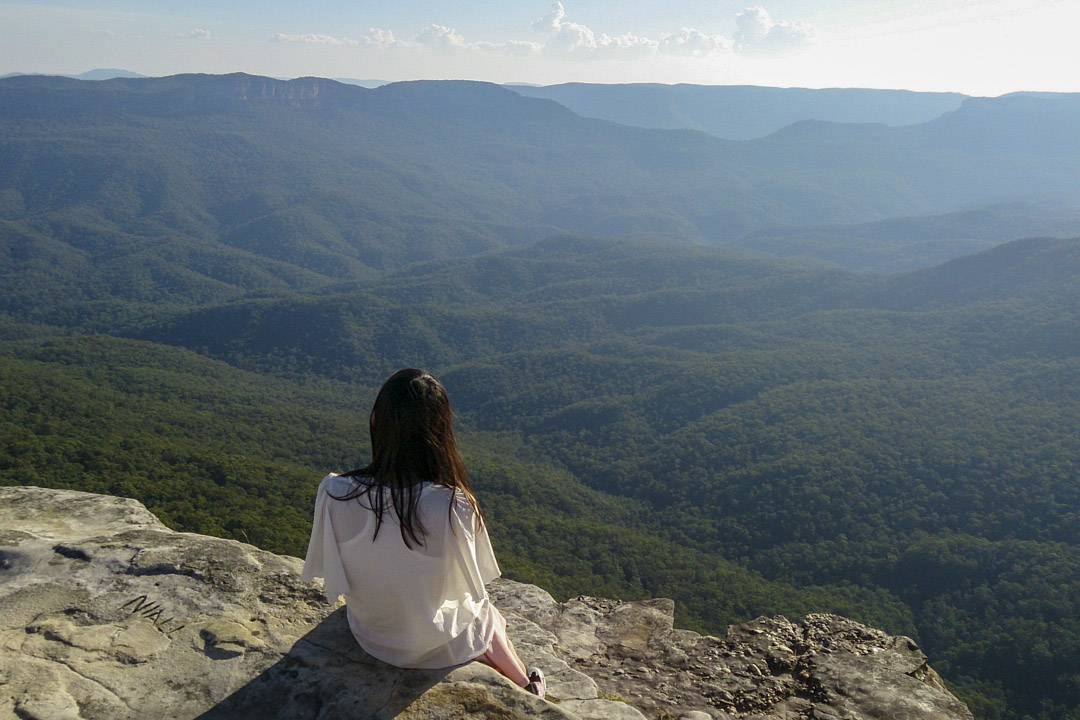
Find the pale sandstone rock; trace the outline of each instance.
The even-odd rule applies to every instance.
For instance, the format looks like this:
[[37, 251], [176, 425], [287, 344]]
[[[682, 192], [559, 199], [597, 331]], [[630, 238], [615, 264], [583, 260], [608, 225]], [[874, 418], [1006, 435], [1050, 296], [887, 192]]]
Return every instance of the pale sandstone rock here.
[[83, 720], [162, 718], [416, 719], [549, 718], [600, 720], [763, 718], [769, 720], [827, 717], [968, 719], [971, 713], [950, 695], [915, 644], [834, 616], [811, 616], [800, 626], [781, 618], [765, 618], [731, 629], [725, 640], [672, 629], [673, 603], [663, 599], [637, 603], [582, 597], [560, 604], [539, 588], [499, 579], [489, 589], [508, 620], [509, 632], [527, 664], [545, 668], [551, 703], [524, 692], [488, 667], [475, 663], [440, 671], [401, 670], [377, 661], [359, 649], [348, 630], [342, 606], [326, 604], [319, 588], [299, 582], [301, 562], [237, 542], [170, 531], [136, 501], [74, 492], [26, 488], [0, 488], [0, 719]]
[[812, 614], [800, 625], [781, 617], [763, 618], [731, 628], [723, 639], [672, 628], [673, 604], [666, 599], [629, 603], [581, 596], [561, 605], [549, 598], [519, 592], [519, 584], [503, 581], [490, 588], [499, 607], [541, 621], [557, 636], [556, 650], [597, 683], [600, 698], [620, 698], [650, 718], [798, 720], [832, 717], [854, 720], [883, 717], [892, 720], [970, 720], [972, 716], [966, 706], [949, 693], [916, 644], [908, 638], [891, 636], [842, 617]]
[[583, 720], [649, 720], [640, 711], [621, 701], [599, 698], [592, 700], [567, 700], [559, 703], [560, 708], [567, 710]]

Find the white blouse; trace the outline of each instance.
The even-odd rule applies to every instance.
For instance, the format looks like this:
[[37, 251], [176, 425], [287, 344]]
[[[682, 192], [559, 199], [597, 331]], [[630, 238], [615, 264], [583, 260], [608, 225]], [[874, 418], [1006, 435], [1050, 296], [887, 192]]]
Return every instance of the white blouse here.
[[477, 516], [463, 494], [439, 485], [424, 482], [415, 512], [427, 533], [409, 550], [402, 539], [398, 519], [389, 501], [378, 536], [374, 541], [375, 517], [364, 496], [343, 502], [327, 496], [343, 497], [356, 487], [356, 480], [331, 473], [319, 484], [312, 533], [301, 578], [306, 581], [323, 576], [325, 593], [330, 602], [345, 594], [349, 627], [361, 647], [372, 656], [398, 667], [441, 668], [464, 663], [486, 653], [497, 626], [506, 622], [490, 603], [484, 585], [500, 575], [485, 526], [477, 527]]

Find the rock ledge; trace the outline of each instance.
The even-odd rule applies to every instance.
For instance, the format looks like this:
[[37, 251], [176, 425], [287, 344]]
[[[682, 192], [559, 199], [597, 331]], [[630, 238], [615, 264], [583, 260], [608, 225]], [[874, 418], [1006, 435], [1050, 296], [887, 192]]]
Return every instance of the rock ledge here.
[[300, 561], [233, 541], [170, 531], [135, 500], [31, 487], [0, 488], [0, 717], [28, 720], [103, 720], [161, 718], [403, 719], [553, 718], [588, 720], [694, 720], [750, 718], [757, 720], [972, 719], [970, 711], [948, 692], [915, 643], [836, 616], [815, 615], [798, 625], [778, 616], [732, 627], [723, 639], [672, 628], [673, 602], [664, 599], [629, 603], [583, 596], [560, 604], [538, 587], [500, 580], [489, 588], [526, 663], [545, 667], [552, 703], [528, 695], [479, 662], [441, 671], [400, 670], [370, 658], [352, 641], [341, 606], [328, 606], [318, 588], [299, 582]]

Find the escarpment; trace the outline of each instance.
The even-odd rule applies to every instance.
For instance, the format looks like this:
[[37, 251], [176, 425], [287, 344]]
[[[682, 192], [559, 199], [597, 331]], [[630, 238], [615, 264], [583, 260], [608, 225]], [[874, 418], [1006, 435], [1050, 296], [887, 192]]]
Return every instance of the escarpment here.
[[672, 628], [672, 601], [623, 602], [583, 596], [561, 604], [537, 587], [500, 579], [489, 588], [526, 663], [546, 668], [550, 702], [528, 695], [479, 662], [440, 671], [401, 670], [368, 657], [351, 638], [342, 607], [327, 605], [319, 588], [299, 582], [301, 561], [233, 541], [171, 531], [134, 500], [68, 491], [0, 487], [0, 718], [111, 720], [121, 718], [403, 718], [579, 718], [583, 720], [749, 718], [760, 720], [971, 719], [969, 710], [948, 692], [915, 643], [836, 616], [814, 615], [797, 624], [778, 616], [731, 627], [724, 639]]

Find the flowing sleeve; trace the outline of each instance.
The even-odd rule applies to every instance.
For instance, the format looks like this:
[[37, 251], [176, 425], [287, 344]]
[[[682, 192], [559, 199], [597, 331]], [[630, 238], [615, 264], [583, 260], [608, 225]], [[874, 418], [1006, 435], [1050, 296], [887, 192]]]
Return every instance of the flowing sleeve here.
[[472, 506], [460, 493], [455, 493], [454, 502], [454, 517], [456, 525], [454, 535], [465, 574], [473, 597], [478, 599], [487, 597], [484, 585], [501, 575], [485, 525], [481, 524]]
[[334, 476], [330, 475], [320, 483], [316, 500], [312, 531], [301, 577], [302, 581], [309, 582], [318, 576], [324, 578], [324, 591], [329, 601], [334, 602], [340, 594], [348, 594], [349, 587], [334, 531], [329, 504], [332, 500], [328, 496], [326, 488], [328, 481]]

